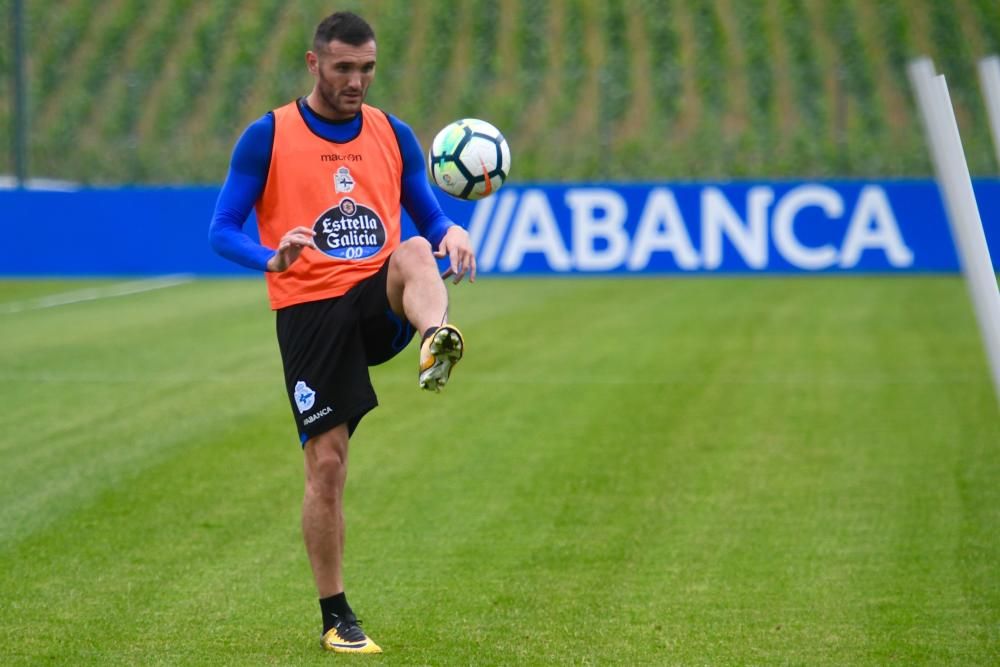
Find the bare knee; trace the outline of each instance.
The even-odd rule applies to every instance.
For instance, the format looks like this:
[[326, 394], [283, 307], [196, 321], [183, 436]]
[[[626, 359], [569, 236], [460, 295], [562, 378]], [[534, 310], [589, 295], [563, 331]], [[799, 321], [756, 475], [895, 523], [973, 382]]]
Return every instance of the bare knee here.
[[436, 265], [431, 245], [427, 239], [417, 236], [402, 242], [393, 254], [393, 262], [397, 264], [398, 269], [404, 274], [411, 274], [418, 271], [430, 269], [436, 271]]
[[339, 503], [346, 482], [347, 470], [347, 448], [346, 433], [342, 438], [337, 432], [328, 432], [307, 441], [305, 454], [306, 462], [306, 492], [328, 503]]
[[421, 237], [414, 237], [401, 244], [394, 252], [390, 261], [386, 285], [387, 297], [391, 308], [396, 315], [404, 317], [419, 331], [423, 331], [441, 321], [442, 315], [447, 310], [447, 293], [429, 242]]

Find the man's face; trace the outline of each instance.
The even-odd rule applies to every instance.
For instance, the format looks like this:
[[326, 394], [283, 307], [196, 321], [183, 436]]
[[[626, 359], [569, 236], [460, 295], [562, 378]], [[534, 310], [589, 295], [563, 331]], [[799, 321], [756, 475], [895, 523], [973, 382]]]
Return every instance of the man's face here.
[[376, 45], [373, 40], [359, 46], [354, 46], [334, 39], [318, 52], [307, 52], [307, 64], [310, 71], [316, 78], [315, 91], [319, 97], [317, 101], [326, 108], [316, 109], [321, 115], [334, 119], [349, 119], [359, 112], [374, 75], [376, 60]]

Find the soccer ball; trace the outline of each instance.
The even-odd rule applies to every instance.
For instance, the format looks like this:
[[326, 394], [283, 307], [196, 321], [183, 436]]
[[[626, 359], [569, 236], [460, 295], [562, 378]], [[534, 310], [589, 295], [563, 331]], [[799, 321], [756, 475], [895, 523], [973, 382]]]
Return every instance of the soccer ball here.
[[477, 200], [495, 193], [504, 182], [508, 175], [511, 161], [509, 146], [500, 131], [487, 121], [469, 118], [456, 121], [446, 126], [435, 136], [428, 154], [430, 174], [434, 183], [448, 194], [464, 200]]

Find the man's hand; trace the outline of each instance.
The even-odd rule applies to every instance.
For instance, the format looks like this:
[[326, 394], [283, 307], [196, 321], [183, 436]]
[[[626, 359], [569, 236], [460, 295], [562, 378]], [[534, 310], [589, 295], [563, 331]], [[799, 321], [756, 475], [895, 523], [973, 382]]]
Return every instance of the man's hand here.
[[299, 226], [285, 233], [280, 242], [276, 253], [267, 261], [267, 271], [272, 272], [282, 272], [286, 270], [297, 260], [304, 248], [309, 247], [316, 249], [314, 241], [315, 231], [307, 227]]
[[461, 281], [466, 272], [468, 272], [470, 282], [475, 282], [476, 270], [475, 254], [472, 248], [468, 233], [461, 226], [455, 225], [449, 228], [439, 245], [438, 251], [434, 253], [437, 258], [449, 257], [450, 266], [441, 276], [445, 279], [454, 275], [453, 283], [457, 284]]

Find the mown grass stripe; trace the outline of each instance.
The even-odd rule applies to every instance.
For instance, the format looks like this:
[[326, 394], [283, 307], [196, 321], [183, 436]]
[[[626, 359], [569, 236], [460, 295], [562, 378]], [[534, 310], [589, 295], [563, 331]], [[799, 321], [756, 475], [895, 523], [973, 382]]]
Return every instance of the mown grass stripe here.
[[[957, 277], [815, 279], [615, 280], [487, 280], [451, 292], [454, 311], [471, 345], [446, 394], [428, 396], [414, 388], [415, 347], [371, 372], [383, 405], [366, 418], [353, 439], [347, 499], [347, 584], [352, 603], [392, 664], [772, 664], [862, 665], [874, 662], [984, 664], [994, 655], [1000, 593], [994, 570], [1000, 550], [996, 406], [969, 302]], [[2, 402], [22, 416], [3, 423], [4, 444], [41, 464], [2, 469], [0, 494], [26, 495], [26, 502], [5, 503], [0, 529], [0, 611], [0, 659], [6, 664], [327, 664], [317, 644], [319, 613], [299, 530], [302, 471], [273, 338], [273, 319], [258, 281], [204, 281], [134, 299], [35, 312], [6, 333], [0, 364], [25, 361], [19, 372], [84, 377], [117, 358], [150, 387], [50, 383], [44, 389], [3, 382]], [[40, 433], [31, 427], [64, 400], [76, 421]], [[511, 379], [594, 378], [567, 391], [548, 382], [487, 382], [504, 374]], [[596, 644], [591, 629], [610, 616], [620, 619], [615, 632]], [[511, 357], [532, 361], [529, 368], [511, 368]], [[643, 380], [683, 379], [654, 387]]]

